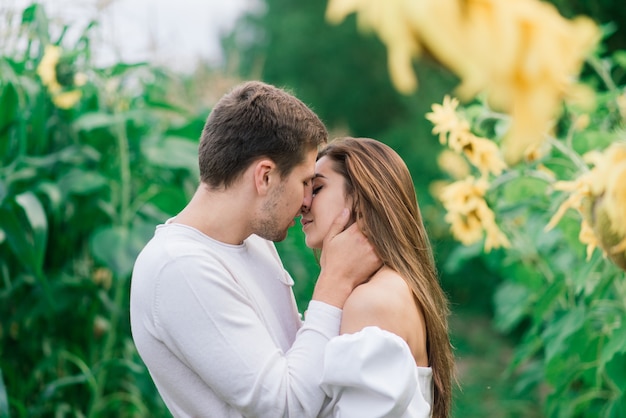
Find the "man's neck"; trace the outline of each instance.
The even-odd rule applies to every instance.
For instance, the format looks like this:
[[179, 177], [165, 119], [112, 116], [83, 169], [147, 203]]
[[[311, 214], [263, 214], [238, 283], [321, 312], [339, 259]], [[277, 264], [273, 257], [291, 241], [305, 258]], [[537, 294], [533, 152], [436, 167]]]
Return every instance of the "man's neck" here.
[[183, 210], [174, 218], [171, 222], [187, 225], [197, 229], [208, 236], [223, 243], [236, 245], [241, 244], [251, 233], [249, 229], [250, 220], [254, 212], [246, 193], [234, 187], [217, 190], [211, 189], [208, 185], [201, 183], [191, 200]]

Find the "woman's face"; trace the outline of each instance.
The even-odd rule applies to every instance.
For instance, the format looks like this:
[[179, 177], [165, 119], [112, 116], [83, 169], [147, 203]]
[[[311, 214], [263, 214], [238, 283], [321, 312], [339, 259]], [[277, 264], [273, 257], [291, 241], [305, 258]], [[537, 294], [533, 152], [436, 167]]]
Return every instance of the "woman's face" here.
[[346, 198], [345, 191], [345, 179], [339, 174], [332, 169], [332, 161], [326, 157], [322, 157], [316, 162], [315, 176], [313, 183], [313, 198], [310, 210], [303, 213], [301, 221], [305, 235], [305, 240], [307, 247], [315, 249], [321, 249], [325, 238], [333, 222], [340, 214], [344, 208], [351, 208], [351, 199]]

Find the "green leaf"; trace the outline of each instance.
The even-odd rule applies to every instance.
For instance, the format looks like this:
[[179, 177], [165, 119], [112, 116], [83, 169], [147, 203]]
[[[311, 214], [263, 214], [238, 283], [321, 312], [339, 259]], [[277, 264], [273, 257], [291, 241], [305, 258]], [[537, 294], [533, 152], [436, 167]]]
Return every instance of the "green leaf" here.
[[535, 196], [544, 197], [547, 186], [545, 181], [532, 177], [519, 177], [510, 181], [503, 190], [502, 196], [496, 203], [499, 205], [514, 203], [527, 200]]
[[0, 179], [0, 206], [2, 205], [4, 200], [7, 196], [8, 193], [7, 188], [3, 180], [4, 179]]
[[546, 329], [542, 334], [545, 342], [546, 352], [546, 361], [548, 362], [556, 355], [565, 351], [571, 351], [572, 348], [583, 351], [585, 347], [570, 347], [565, 345], [566, 339], [583, 326], [585, 319], [586, 310], [584, 306], [577, 306], [557, 320], [550, 323]]
[[106, 71], [109, 77], [115, 77], [123, 75], [127, 72], [133, 70], [143, 67], [146, 67], [148, 64], [144, 62], [131, 64], [123, 63], [117, 63]]
[[41, 395], [46, 400], [51, 398], [60, 390], [68, 386], [77, 385], [84, 385], [88, 382], [89, 376], [82, 374], [61, 377], [47, 384], [43, 391]]
[[468, 246], [460, 245], [455, 246], [451, 253], [448, 256], [443, 267], [444, 271], [449, 274], [453, 274], [462, 271], [467, 262], [473, 259], [480, 257], [483, 253], [483, 246], [482, 241]]
[[537, 388], [544, 380], [544, 371], [541, 362], [537, 361], [533, 361], [526, 365], [523, 369], [520, 374], [516, 379], [516, 382], [514, 387], [516, 393], [526, 393], [530, 392], [533, 388]]
[[[575, 294], [583, 294], [587, 296], [593, 293], [604, 277], [606, 277], [606, 273], [602, 270], [602, 266], [606, 264], [606, 257], [599, 251], [595, 251], [590, 260], [582, 265], [571, 273], [571, 281]], [[562, 269], [562, 271], [567, 271], [567, 269]]]
[[0, 208], [0, 228], [3, 229], [10, 248], [22, 265], [38, 277], [42, 278], [42, 267], [46, 249], [48, 228], [45, 212], [37, 197], [30, 191], [17, 196], [6, 205]]
[[613, 57], [615, 63], [624, 69], [626, 69], [626, 51], [622, 50], [621, 50], [614, 52]]
[[0, 94], [0, 109], [3, 109], [0, 113], [0, 136], [13, 124], [17, 117], [19, 106], [19, 100], [17, 92], [12, 82], [5, 85]]
[[623, 391], [620, 397], [609, 402], [607, 406], [607, 412], [605, 416], [609, 418], [622, 418], [626, 416], [626, 391]]
[[95, 258], [109, 268], [119, 277], [125, 277], [131, 273], [136, 258], [154, 232], [154, 226], [146, 223], [139, 223], [130, 228], [116, 226], [111, 226], [101, 229], [92, 236], [90, 243], [92, 253]]
[[574, 150], [581, 155], [593, 149], [603, 149], [605, 148], [615, 141], [615, 133], [602, 130], [602, 131], [587, 129], [574, 137], [573, 146]]
[[521, 342], [517, 346], [512, 358], [507, 368], [507, 373], [511, 373], [522, 364], [536, 355], [543, 347], [543, 342], [536, 331], [536, 326], [527, 331]]
[[44, 45], [50, 43], [50, 39], [48, 31], [48, 20], [42, 5], [34, 3], [25, 9], [22, 15], [22, 25], [29, 26], [32, 34], [36, 36]]
[[62, 194], [57, 184], [51, 182], [46, 181], [39, 183], [36, 187], [36, 191], [47, 198], [48, 204], [48, 209], [53, 213], [59, 213], [63, 206]]
[[99, 112], [88, 112], [90, 113], [85, 113], [81, 116], [74, 122], [74, 126], [77, 130], [81, 130], [90, 131], [100, 128], [107, 128], [119, 123], [124, 119], [119, 116], [113, 115], [107, 113]]
[[3, 378], [2, 374], [2, 370], [0, 368], [0, 417], [4, 417], [9, 418], [9, 406], [8, 397], [5, 384]]
[[65, 196], [72, 194], [85, 195], [95, 191], [107, 185], [107, 178], [94, 171], [86, 171], [79, 169], [73, 169], [63, 175], [58, 181], [58, 186]]
[[626, 322], [622, 322], [622, 326], [616, 329], [609, 337], [608, 341], [602, 350], [600, 357], [601, 364], [603, 365], [609, 362], [616, 354], [621, 353], [626, 353]]
[[186, 169], [194, 172], [198, 170], [198, 144], [187, 139], [176, 137], [167, 137], [160, 142], [147, 141], [143, 144], [142, 151], [149, 162], [157, 166], [161, 167], [179, 169]]
[[148, 123], [154, 118], [152, 113], [143, 109], [134, 109], [118, 114], [112, 114], [101, 112], [91, 112], [85, 113], [74, 122], [74, 126], [77, 130], [90, 131], [102, 128], [109, 128], [131, 121], [137, 123]]
[[24, 161], [28, 164], [29, 167], [46, 168], [50, 169], [57, 164], [62, 163], [68, 164], [74, 166], [80, 166], [92, 162], [98, 162], [101, 156], [99, 152], [92, 147], [85, 145], [72, 145], [55, 152], [51, 152], [42, 156], [30, 156], [24, 157]]
[[16, 203], [21, 207], [28, 221], [32, 233], [33, 245], [35, 253], [35, 258], [38, 269], [42, 269], [46, 250], [48, 231], [48, 224], [46, 214], [43, 206], [36, 195], [31, 192], [26, 192], [19, 195], [15, 198]]
[[28, 241], [27, 236], [24, 232], [25, 227], [20, 220], [14, 211], [10, 201], [7, 205], [0, 207], [0, 227], [4, 232], [6, 238], [10, 248], [13, 253], [19, 261], [21, 265], [31, 270], [35, 263], [35, 257], [33, 247]]
[[548, 285], [548, 288], [538, 294], [538, 298], [536, 302], [533, 306], [532, 313], [536, 321], [540, 321], [554, 311], [559, 305], [560, 297], [565, 293], [566, 287], [564, 282], [560, 280], [554, 280], [554, 282]]
[[175, 115], [183, 116], [188, 119], [194, 116], [186, 109], [173, 103], [174, 102], [169, 102], [148, 98], [146, 102], [151, 108], [157, 111], [162, 110], [170, 112]]
[[524, 286], [515, 283], [505, 282], [497, 289], [494, 297], [496, 312], [494, 322], [495, 327], [502, 332], [509, 332], [522, 320], [528, 311], [528, 307], [532, 296], [528, 289]]
[[564, 382], [572, 381], [579, 372], [577, 368], [573, 367], [573, 361], [571, 357], [563, 356], [558, 356], [549, 362], [544, 362], [544, 372], [545, 380], [552, 388], [552, 396], [561, 396], [567, 388], [567, 384], [564, 384]]
[[188, 197], [183, 189], [173, 184], [169, 184], [164, 186], [160, 186], [157, 193], [154, 194], [146, 205], [142, 205], [140, 209], [141, 212], [150, 216], [158, 216], [154, 219], [163, 219], [163, 216], [171, 217], [181, 209], [186, 203]]
[[615, 356], [605, 367], [607, 377], [612, 383], [612, 387], [619, 389], [619, 393], [614, 393], [614, 396], [609, 400], [607, 400], [606, 413], [601, 416], [611, 418], [623, 418], [626, 414], [626, 373], [623, 372], [626, 370], [626, 355], [622, 354]]
[[528, 289], [531, 293], [537, 293], [544, 290], [546, 286], [546, 281], [545, 277], [538, 268], [535, 267], [537, 255], [530, 250], [520, 250], [515, 250], [516, 256], [524, 257], [522, 262], [511, 262], [507, 258], [507, 263], [501, 267], [501, 274], [516, 284], [522, 285]]

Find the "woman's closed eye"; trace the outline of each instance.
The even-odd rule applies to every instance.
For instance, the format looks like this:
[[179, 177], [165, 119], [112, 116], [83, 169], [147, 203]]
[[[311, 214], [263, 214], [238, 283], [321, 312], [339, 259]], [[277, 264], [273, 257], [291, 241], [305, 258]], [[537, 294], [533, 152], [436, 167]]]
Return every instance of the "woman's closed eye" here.
[[312, 195], [314, 196], [321, 190], [323, 186], [319, 185], [315, 186], [314, 184], [312, 191]]

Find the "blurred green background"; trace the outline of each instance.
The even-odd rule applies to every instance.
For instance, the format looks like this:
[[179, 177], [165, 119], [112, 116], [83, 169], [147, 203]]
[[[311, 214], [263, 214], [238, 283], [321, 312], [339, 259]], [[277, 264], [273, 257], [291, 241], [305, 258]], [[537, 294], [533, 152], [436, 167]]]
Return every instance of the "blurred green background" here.
[[[410, 168], [435, 253], [442, 284], [452, 302], [451, 337], [456, 350], [459, 385], [455, 393], [454, 417], [522, 417], [563, 416], [544, 406], [550, 388], [525, 379], [509, 366], [526, 325], [522, 322], [506, 330], [494, 326], [494, 294], [503, 280], [502, 251], [483, 255], [481, 244], [464, 248], [450, 238], [442, 209], [429, 192], [431, 182], [445, 177], [435, 162], [441, 147], [423, 115], [458, 83], [454, 76], [425, 55], [415, 67], [421, 87], [410, 97], [397, 93], [390, 84], [385, 48], [374, 35], [357, 31], [354, 15], [338, 26], [330, 26], [323, 20], [326, 3], [265, 0], [262, 11], [245, 13], [222, 38], [224, 61], [218, 65], [199, 62], [192, 71], [181, 73], [148, 63], [120, 62], [101, 67], [93, 61], [92, 41], [97, 20], [78, 28], [80, 35], [71, 40], [65, 37], [73, 22], [50, 21], [45, 7], [35, 4], [19, 10], [3, 9], [4, 36], [0, 60], [0, 417], [84, 417], [169, 416], [134, 348], [128, 324], [129, 275], [136, 255], [151, 235], [154, 227], [182, 208], [197, 186], [196, 145], [203, 123], [216, 99], [241, 80], [259, 79], [290, 90], [318, 113], [334, 136], [349, 135], [377, 138], [397, 150]], [[605, 45], [606, 53], [626, 48], [626, 12], [622, 0], [554, 1], [564, 15], [587, 14], [603, 24], [609, 34]], [[285, 241], [277, 244], [285, 265], [296, 280], [295, 291], [301, 310], [306, 308], [319, 268], [298, 227], [294, 227]], [[54, 102], [60, 93], [43, 84], [36, 72], [47, 44], [61, 45], [63, 51], [55, 69], [62, 92], [81, 91], [80, 101], [65, 109]], [[75, 74], [85, 74], [87, 83], [79, 82]]]

